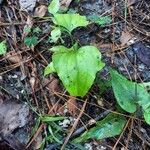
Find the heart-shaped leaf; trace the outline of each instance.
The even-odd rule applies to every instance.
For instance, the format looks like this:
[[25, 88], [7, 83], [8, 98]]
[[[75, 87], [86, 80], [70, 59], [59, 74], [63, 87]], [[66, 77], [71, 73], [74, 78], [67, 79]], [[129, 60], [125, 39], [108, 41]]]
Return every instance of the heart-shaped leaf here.
[[54, 16], [53, 20], [54, 24], [59, 25], [57, 26], [61, 26], [68, 30], [70, 32], [76, 28], [78, 27], [82, 27], [83, 25], [83, 27], [88, 25], [89, 23], [86, 18], [85, 16], [81, 16], [78, 14], [54, 14]]
[[128, 112], [132, 113], [136, 111], [136, 107], [138, 103], [143, 109], [143, 110], [147, 109], [150, 105], [150, 96], [145, 87], [140, 84], [128, 80], [117, 72], [118, 71], [111, 70], [112, 84], [113, 90], [116, 98], [119, 104], [122, 108]]
[[147, 90], [144, 85], [146, 84], [142, 84], [134, 82], [128, 80], [117, 72], [118, 71], [111, 70], [110, 73], [111, 73], [112, 81], [112, 85], [115, 96], [118, 103], [125, 111], [132, 113], [136, 111], [138, 105], [142, 107], [144, 113], [144, 117], [147, 123], [149, 123], [150, 117], [150, 95], [147, 91]]
[[135, 100], [136, 95], [135, 88], [135, 83], [127, 80], [127, 79], [118, 73], [117, 71], [111, 70], [110, 75], [111, 73], [112, 81], [112, 85], [115, 96], [118, 103], [122, 108], [128, 112], [132, 113], [136, 111], [137, 104]]
[[68, 92], [73, 96], [79, 96], [83, 97], [88, 91], [92, 85], [94, 81], [96, 73], [104, 67], [104, 63], [101, 62], [101, 54], [97, 48], [93, 46], [85, 46], [80, 48], [76, 50], [72, 47], [73, 48], [67, 48], [63, 46], [56, 46], [51, 49], [54, 53], [52, 57], [53, 64], [56, 71], [59, 77], [63, 83]]
[[85, 132], [79, 137], [72, 141], [75, 143], [78, 143], [83, 142], [89, 139], [102, 139], [115, 136], [120, 134], [122, 132], [124, 125], [125, 127], [126, 121], [125, 117], [121, 116], [122, 115], [112, 114], [112, 113], [108, 115], [103, 120], [99, 121], [96, 123], [96, 127], [92, 128], [88, 131]]

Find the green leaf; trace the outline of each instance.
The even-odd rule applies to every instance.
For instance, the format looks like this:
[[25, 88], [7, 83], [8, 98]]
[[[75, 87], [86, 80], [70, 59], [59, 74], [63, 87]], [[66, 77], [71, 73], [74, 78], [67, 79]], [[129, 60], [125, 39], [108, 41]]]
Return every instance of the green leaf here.
[[54, 72], [56, 72], [56, 70], [55, 70], [52, 62], [45, 68], [44, 72], [44, 76], [45, 76]]
[[121, 107], [123, 109], [127, 111], [127, 112], [134, 113], [136, 110], [137, 104], [135, 100], [136, 93], [135, 92], [135, 83], [128, 80], [117, 72], [118, 71], [111, 70], [110, 72], [112, 79], [112, 83], [113, 91], [115, 95], [116, 99], [118, 103]]
[[62, 143], [54, 134], [50, 125], [49, 124], [48, 129], [50, 133], [53, 138], [57, 143], [62, 144]]
[[31, 46], [35, 46], [38, 42], [38, 38], [35, 36], [31, 36], [33, 37], [26, 37], [24, 41], [25, 45], [26, 45], [30, 47]]
[[149, 124], [150, 126], [150, 107], [144, 110], [144, 118], [148, 125]]
[[52, 0], [52, 1], [48, 7], [48, 9], [49, 13], [53, 14], [53, 15], [57, 13], [59, 10], [60, 5], [59, 0]]
[[30, 33], [31, 32], [31, 28], [26, 26], [25, 26], [23, 30], [24, 30], [25, 33]]
[[41, 119], [42, 122], [51, 122], [63, 120], [65, 117], [59, 116], [42, 116]]
[[102, 139], [110, 137], [113, 137], [120, 134], [122, 131], [126, 123], [126, 121], [125, 117], [124, 117], [120, 115], [111, 113], [112, 114], [107, 115], [103, 120], [99, 121], [96, 123], [96, 127], [91, 128], [90, 130], [85, 132], [79, 137], [72, 141], [75, 143], [78, 143], [83, 142], [89, 139]]
[[68, 30], [70, 32], [76, 28], [79, 27], [84, 27], [88, 25], [89, 23], [86, 18], [85, 16], [81, 16], [78, 14], [54, 14], [54, 16], [53, 20], [54, 24], [59, 25], [57, 26], [61, 26]]
[[36, 33], [38, 34], [43, 31], [38, 27], [37, 27], [33, 29], [33, 33]]
[[95, 16], [90, 16], [88, 19], [94, 23], [95, 23], [101, 26], [108, 24], [110, 24], [112, 22], [111, 18], [107, 16], [103, 17], [96, 16], [94, 15]]
[[56, 27], [55, 29], [51, 31], [51, 39], [52, 41], [50, 42], [55, 42], [53, 43], [57, 42], [57, 41], [61, 36], [61, 31], [59, 27]]
[[7, 48], [5, 39], [4, 41], [0, 42], [0, 55], [2, 55], [6, 54]]
[[72, 46], [72, 48], [67, 48], [63, 46], [57, 46], [50, 49], [55, 52], [54, 53], [52, 57], [52, 62], [53, 60], [54, 67], [59, 77], [63, 83], [68, 92], [73, 96], [79, 96], [83, 97], [88, 91], [92, 85], [94, 81], [96, 73], [104, 67], [104, 63], [101, 62], [101, 54], [97, 48], [93, 46], [85, 46], [80, 48], [76, 50], [74, 50]]
[[115, 96], [117, 100], [117, 101], [122, 108], [128, 112], [132, 113], [136, 111], [137, 104], [138, 105], [140, 105], [142, 107], [143, 111], [147, 110], [150, 106], [150, 94], [149, 94], [144, 86], [135, 82], [130, 81], [128, 80], [117, 72], [118, 71], [111, 70], [110, 73], [111, 73], [112, 81], [112, 85]]

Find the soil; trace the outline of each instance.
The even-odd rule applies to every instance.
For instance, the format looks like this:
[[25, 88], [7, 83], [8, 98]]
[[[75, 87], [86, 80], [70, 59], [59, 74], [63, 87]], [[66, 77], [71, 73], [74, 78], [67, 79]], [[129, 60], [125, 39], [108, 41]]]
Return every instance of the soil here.
[[[48, 49], [53, 45], [47, 41], [51, 30], [50, 21], [33, 17], [35, 8], [43, 4], [48, 6], [49, 1], [45, 0], [38, 0], [33, 10], [21, 11], [19, 1], [8, 0], [6, 1], [0, 1], [0, 41], [7, 39], [8, 46], [8, 53], [4, 56], [0, 56], [0, 104], [7, 101], [9, 103], [13, 102], [22, 104], [20, 105], [28, 104], [30, 111], [28, 115], [27, 122], [22, 126], [17, 125], [7, 136], [2, 136], [0, 129], [0, 149], [5, 150], [12, 149], [17, 150], [24, 149], [30, 142], [33, 136], [31, 134], [37, 122], [38, 118], [37, 113], [39, 114], [62, 115], [72, 119], [67, 120], [66, 123], [61, 123], [62, 127], [69, 132], [74, 123], [74, 119], [78, 116], [83, 105], [84, 101], [80, 98], [70, 101], [79, 109], [77, 109], [70, 105], [71, 111], [65, 108], [65, 107], [70, 99], [69, 95], [64, 88], [57, 75], [51, 75], [47, 77], [43, 77], [43, 70], [51, 60], [51, 54]], [[87, 28], [79, 28], [72, 32], [74, 39], [78, 41], [80, 45], [94, 45], [98, 47], [102, 54], [102, 60], [106, 63], [106, 67], [98, 74], [94, 84], [85, 98], [88, 102], [84, 112], [86, 114], [81, 117], [82, 122], [79, 123], [75, 131], [82, 127], [84, 122], [85, 126], [92, 119], [99, 117], [99, 114], [105, 114], [101, 119], [106, 116], [106, 111], [116, 111], [115, 108], [116, 102], [111, 88], [109, 88], [100, 95], [99, 79], [107, 80], [111, 79], [108, 70], [111, 66], [129, 79], [140, 83], [145, 82], [150, 82], [150, 1], [146, 0], [129, 0], [127, 4], [122, 0], [83, 0], [78, 3], [76, 1], [72, 1], [68, 9], [73, 9], [82, 15], [86, 15], [88, 17], [93, 15], [100, 16], [108, 16], [112, 18], [112, 23], [105, 26], [101, 26], [94, 24], [89, 25]], [[145, 123], [142, 119], [141, 113], [139, 111], [138, 116], [139, 120], [134, 119], [130, 120], [128, 126], [122, 135], [102, 140], [90, 140], [83, 144], [83, 147], [89, 150], [106, 150], [113, 149], [117, 141], [116, 150], [146, 150], [150, 149], [150, 126]], [[32, 25], [33, 22], [33, 28], [39, 27], [42, 31], [36, 34], [39, 40], [38, 44], [34, 47], [27, 47], [24, 43], [25, 34], [24, 29], [25, 25]], [[28, 148], [29, 150], [36, 149], [42, 141], [46, 126], [44, 126], [37, 137], [31, 143]], [[45, 150], [60, 149], [59, 145], [55, 143], [46, 143]], [[68, 47], [71, 46], [71, 41], [64, 36], [63, 39]], [[74, 147], [68, 146], [68, 149], [79, 149]], [[127, 16], [125, 13], [126, 9], [125, 8], [126, 4], [127, 6]], [[126, 114], [128, 119], [130, 119], [130, 114]], [[130, 33], [131, 39], [126, 35]], [[128, 39], [124, 43], [124, 38]], [[102, 99], [101, 104], [98, 101]], [[45, 16], [49, 15], [48, 11]], [[125, 31], [123, 40], [122, 36]], [[68, 135], [64, 134], [64, 138]]]

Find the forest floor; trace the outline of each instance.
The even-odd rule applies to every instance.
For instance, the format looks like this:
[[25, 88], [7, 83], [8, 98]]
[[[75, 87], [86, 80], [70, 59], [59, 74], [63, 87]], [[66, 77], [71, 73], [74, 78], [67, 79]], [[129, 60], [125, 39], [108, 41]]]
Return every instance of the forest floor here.
[[[81, 0], [78, 2], [74, 0], [62, 0], [63, 5], [67, 10], [76, 12], [87, 17], [92, 16], [108, 16], [112, 18], [112, 23], [102, 26], [91, 24], [84, 28], [79, 28], [73, 31], [74, 38], [82, 45], [94, 45], [102, 52], [102, 59], [106, 65], [101, 72], [98, 73], [94, 84], [88, 93], [83, 99], [79, 98], [71, 97], [63, 86], [57, 75], [53, 74], [45, 77], [43, 73], [45, 68], [51, 60], [52, 53], [48, 50], [54, 45], [48, 40], [52, 29], [50, 20], [45, 17], [50, 15], [47, 10], [50, 1], [46, 0], [16, 0], [0, 0], [0, 41], [7, 40], [7, 53], [0, 57], [0, 146], [0, 150], [8, 150], [39, 149], [44, 138], [49, 136], [47, 131], [48, 123], [40, 123], [38, 115], [45, 115], [53, 116], [60, 115], [66, 117], [63, 121], [59, 121], [57, 126], [63, 128], [63, 132], [58, 134], [64, 141], [71, 131], [74, 131], [70, 138], [78, 136], [87, 128], [94, 126], [95, 120], [101, 120], [110, 112], [119, 113], [115, 107], [116, 101], [111, 87], [102, 88], [101, 83], [110, 79], [108, 68], [110, 67], [114, 68], [128, 79], [141, 83], [150, 81], [150, 0]], [[127, 123], [122, 133], [118, 136], [101, 140], [91, 139], [82, 144], [83, 148], [90, 150], [107, 150], [111, 149], [115, 150], [146, 150], [150, 149], [150, 126], [144, 122], [140, 115], [135, 118], [129, 113], [121, 113], [127, 118]], [[45, 144], [43, 149], [48, 150], [61, 150], [62, 144], [52, 141]], [[35, 46], [28, 47], [23, 40], [28, 36], [35, 36], [38, 40]], [[73, 145], [69, 144], [69, 140], [66, 144], [66, 149], [80, 149]], [[34, 32], [28, 34], [25, 32], [25, 27], [33, 28]], [[71, 45], [70, 41], [66, 39], [68, 48]], [[77, 122], [77, 126], [73, 125]]]

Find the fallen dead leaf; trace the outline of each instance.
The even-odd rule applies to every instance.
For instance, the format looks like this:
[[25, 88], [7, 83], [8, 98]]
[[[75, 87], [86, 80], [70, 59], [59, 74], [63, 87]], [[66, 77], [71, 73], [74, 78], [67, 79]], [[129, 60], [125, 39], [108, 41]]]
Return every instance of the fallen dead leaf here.
[[133, 37], [132, 33], [131, 35], [130, 32], [126, 31], [127, 32], [123, 31], [122, 30], [122, 34], [120, 38], [121, 46], [130, 45], [130, 42], [129, 42]]
[[69, 6], [72, 1], [73, 0], [62, 0], [61, 3], [60, 9], [66, 11], [67, 10]]
[[48, 86], [47, 87], [47, 88], [52, 95], [54, 92], [61, 92], [60, 85], [59, 84], [59, 80], [53, 77], [50, 79], [45, 78], [44, 81], [44, 85]]
[[43, 5], [38, 6], [35, 10], [34, 15], [36, 17], [44, 17], [47, 11], [47, 6]]
[[39, 133], [37, 137], [35, 139], [32, 145], [33, 145], [33, 149], [35, 150], [39, 150], [41, 146], [41, 144], [43, 139], [41, 133]]
[[77, 114], [78, 110], [77, 109], [77, 105], [76, 98], [75, 97], [71, 97], [66, 103], [67, 108], [69, 113], [74, 116]]
[[108, 43], [104, 44], [106, 43], [95, 43], [97, 44], [93, 44], [99, 49], [100, 49], [100, 51], [104, 53], [107, 52], [111, 52], [112, 50], [112, 44], [110, 43], [106, 44]]
[[9, 52], [5, 55], [5, 57], [6, 59], [13, 63], [20, 63], [21, 59], [19, 54], [15, 51], [14, 50]]

